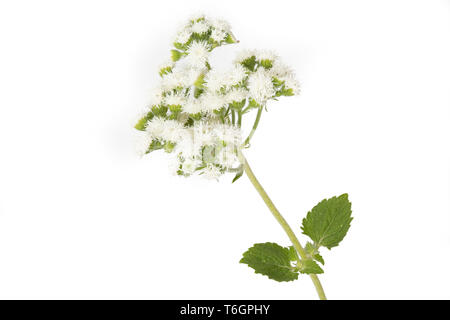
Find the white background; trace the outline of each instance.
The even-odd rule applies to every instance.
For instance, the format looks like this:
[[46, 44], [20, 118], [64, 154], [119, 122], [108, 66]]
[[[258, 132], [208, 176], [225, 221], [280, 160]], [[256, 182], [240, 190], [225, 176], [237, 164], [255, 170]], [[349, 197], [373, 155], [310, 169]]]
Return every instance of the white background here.
[[450, 6], [448, 1], [360, 1], [190, 1], [0, 1], [0, 298], [138, 298], [214, 298], [316, 299], [312, 281], [303, 275], [298, 282], [276, 283], [238, 263], [242, 253], [255, 242], [273, 241], [288, 246], [288, 240], [245, 176], [233, 185], [229, 175], [219, 183], [171, 176], [163, 152], [140, 159], [134, 152], [133, 122], [148, 99], [149, 90], [158, 82], [157, 67], [169, 54], [171, 38], [180, 23], [194, 13], [201, 12], [228, 19], [240, 44], [217, 49], [212, 60], [229, 62], [239, 48], [273, 48], [296, 70], [302, 85], [302, 95], [271, 103], [246, 154], [258, 178], [299, 235], [301, 218], [321, 199], [348, 192], [353, 205], [354, 221], [346, 239], [333, 251], [324, 250], [325, 274], [320, 276], [329, 299], [450, 298], [450, 161]]

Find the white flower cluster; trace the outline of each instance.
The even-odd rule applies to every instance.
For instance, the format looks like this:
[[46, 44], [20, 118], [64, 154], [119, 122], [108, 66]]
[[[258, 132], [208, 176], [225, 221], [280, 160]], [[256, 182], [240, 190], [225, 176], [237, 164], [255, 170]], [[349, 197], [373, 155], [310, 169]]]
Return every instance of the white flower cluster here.
[[142, 138], [143, 154], [160, 149], [172, 154], [175, 162], [172, 166], [177, 174], [187, 176], [198, 173], [205, 177], [215, 179], [227, 171], [238, 172], [243, 168], [237, 157], [243, 145], [241, 129], [242, 117], [252, 109], [258, 109], [258, 115], [268, 100], [282, 96], [290, 96], [298, 93], [299, 87], [292, 71], [282, 63], [277, 55], [269, 51], [244, 51], [239, 54], [230, 70], [222, 73], [212, 69], [208, 60], [209, 53], [216, 47], [235, 42], [229, 24], [222, 20], [209, 19], [204, 16], [198, 16], [191, 19], [181, 28], [175, 38], [171, 61], [166, 62], [160, 66], [161, 84], [152, 92], [150, 106], [145, 114], [135, 127], [146, 135]]
[[174, 159], [175, 163], [173, 167], [176, 174], [189, 176], [197, 171], [208, 178], [217, 178], [227, 170], [240, 165], [237, 155], [241, 140], [241, 131], [238, 127], [228, 124], [219, 123], [216, 121], [207, 121], [203, 120], [195, 122], [194, 126], [185, 126], [177, 120], [166, 119], [159, 117], [155, 117], [148, 122], [146, 130], [150, 139], [147, 141], [157, 141], [161, 146], [165, 145], [167, 150], [177, 156]]

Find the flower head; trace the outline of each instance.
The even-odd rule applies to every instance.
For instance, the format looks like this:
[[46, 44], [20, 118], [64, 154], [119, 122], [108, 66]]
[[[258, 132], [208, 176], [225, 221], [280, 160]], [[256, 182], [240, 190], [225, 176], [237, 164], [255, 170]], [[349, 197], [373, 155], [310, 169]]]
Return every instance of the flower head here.
[[209, 64], [208, 59], [210, 52], [216, 47], [233, 42], [230, 25], [222, 20], [210, 19], [203, 15], [191, 18], [177, 33], [172, 54], [172, 61], [168, 61], [160, 66], [161, 83], [151, 92], [150, 107], [145, 110], [136, 128], [142, 131], [139, 152], [143, 154], [162, 149], [172, 156], [171, 166], [177, 175], [186, 176], [197, 174], [210, 179], [216, 179], [226, 172], [236, 172], [239, 177], [242, 167], [240, 160], [241, 149], [247, 147], [250, 136], [244, 141], [241, 126], [247, 113], [258, 108], [260, 113], [269, 100], [282, 96], [288, 96], [299, 93], [299, 86], [292, 70], [281, 62], [279, 57], [272, 51], [243, 50], [238, 54], [230, 69], [223, 71], [218, 71]]
[[209, 26], [203, 21], [197, 21], [192, 25], [191, 29], [193, 33], [201, 34], [205, 33], [209, 30]]
[[275, 92], [272, 81], [272, 77], [270, 75], [265, 69], [260, 67], [257, 71], [250, 75], [249, 80], [249, 84], [248, 84], [250, 95], [256, 102], [260, 104], [264, 104], [268, 99], [274, 96]]
[[208, 43], [204, 41], [193, 41], [187, 50], [189, 62], [191, 66], [196, 67], [204, 67], [204, 66], [207, 61], [208, 55], [209, 55], [210, 47]]

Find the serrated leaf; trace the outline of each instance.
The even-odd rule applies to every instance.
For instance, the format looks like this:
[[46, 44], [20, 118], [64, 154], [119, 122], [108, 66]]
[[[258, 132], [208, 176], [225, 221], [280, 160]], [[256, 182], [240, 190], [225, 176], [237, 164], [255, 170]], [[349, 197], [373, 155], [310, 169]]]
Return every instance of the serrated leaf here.
[[291, 261], [298, 261], [299, 259], [296, 249], [292, 246], [290, 246], [289, 248], [288, 246], [289, 252], [290, 257], [289, 255], [289, 257]]
[[262, 243], [256, 244], [243, 254], [243, 258], [239, 261], [254, 269], [256, 273], [262, 274], [267, 276], [271, 279], [278, 281], [292, 281], [298, 279], [298, 273], [295, 267], [291, 267], [291, 259], [292, 255], [289, 248], [282, 247], [275, 243], [266, 243]]
[[319, 254], [318, 248], [310, 242], [307, 242], [305, 246], [305, 251], [307, 252], [308, 256], [319, 262], [323, 265], [325, 264], [323, 257]]
[[314, 260], [315, 260], [322, 264], [323, 266], [325, 263], [323, 257], [318, 253], [313, 255]]
[[299, 269], [300, 272], [304, 274], [320, 274], [324, 272], [321, 268], [315, 261], [308, 259], [307, 260], [303, 260], [301, 261], [301, 265]]
[[351, 212], [351, 203], [349, 202], [347, 194], [342, 194], [341, 196], [323, 200], [312, 209], [302, 221], [302, 227], [303, 233], [311, 238], [314, 242], [316, 248], [323, 246], [329, 249], [338, 245], [346, 235], [352, 221]]

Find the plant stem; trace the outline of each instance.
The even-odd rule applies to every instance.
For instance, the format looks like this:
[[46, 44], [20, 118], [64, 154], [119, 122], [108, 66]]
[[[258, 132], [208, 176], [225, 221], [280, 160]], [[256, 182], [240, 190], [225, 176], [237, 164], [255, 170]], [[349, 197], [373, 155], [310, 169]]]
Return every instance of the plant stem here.
[[243, 146], [248, 146], [249, 143], [258, 126], [261, 117], [263, 106], [260, 106], [258, 109], [257, 116], [256, 116], [254, 124], [251, 131], [249, 135], [244, 142]]
[[[243, 164], [245, 173], [246, 173], [249, 179], [264, 201], [267, 206], [270, 210], [275, 218], [284, 230], [291, 241], [294, 247], [302, 259], [308, 259], [307, 255], [296, 236], [287, 222], [275, 206], [274, 204], [257, 179], [244, 156], [240, 153], [241, 159]], [[318, 277], [314, 274], [310, 274], [310, 278], [311, 278], [316, 290], [318, 295], [321, 300], [327, 300], [322, 286]]]
[[238, 111], [238, 119], [237, 123], [238, 127], [241, 127], [242, 119], [242, 115], [241, 111]]

